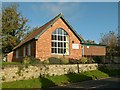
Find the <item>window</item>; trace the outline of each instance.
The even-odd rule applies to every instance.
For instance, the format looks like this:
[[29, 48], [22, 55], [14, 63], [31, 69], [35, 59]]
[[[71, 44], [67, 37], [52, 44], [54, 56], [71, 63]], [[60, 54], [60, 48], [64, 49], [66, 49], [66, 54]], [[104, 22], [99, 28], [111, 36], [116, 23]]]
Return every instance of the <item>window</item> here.
[[28, 44], [28, 54], [30, 57], [31, 53], [31, 46], [32, 45]]
[[16, 58], [18, 58], [19, 54], [18, 50], [16, 50]]
[[27, 56], [26, 55], [26, 47], [24, 45], [23, 52], [23, 57]]
[[52, 34], [52, 41], [51, 45], [52, 43], [51, 53], [56, 54], [60, 54], [69, 55], [69, 37], [67, 33], [68, 32], [66, 32], [61, 28], [59, 28], [55, 30]]

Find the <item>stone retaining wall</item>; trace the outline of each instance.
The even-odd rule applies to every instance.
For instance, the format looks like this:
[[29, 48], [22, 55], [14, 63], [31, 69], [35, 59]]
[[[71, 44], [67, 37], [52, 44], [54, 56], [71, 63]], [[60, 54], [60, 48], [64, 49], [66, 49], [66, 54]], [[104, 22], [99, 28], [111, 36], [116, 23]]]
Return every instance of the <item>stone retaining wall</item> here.
[[48, 76], [62, 75], [72, 73], [84, 72], [85, 71], [96, 70], [98, 66], [98, 64], [78, 64], [80, 65], [76, 64], [73, 64], [69, 65], [45, 65], [33, 66], [29, 66], [26, 68], [24, 67], [23, 69], [21, 66], [21, 68], [17, 66], [7, 67], [2, 68], [2, 82], [9, 82], [19, 80], [23, 80], [28, 79], [37, 78], [41, 76], [43, 76], [50, 75]]

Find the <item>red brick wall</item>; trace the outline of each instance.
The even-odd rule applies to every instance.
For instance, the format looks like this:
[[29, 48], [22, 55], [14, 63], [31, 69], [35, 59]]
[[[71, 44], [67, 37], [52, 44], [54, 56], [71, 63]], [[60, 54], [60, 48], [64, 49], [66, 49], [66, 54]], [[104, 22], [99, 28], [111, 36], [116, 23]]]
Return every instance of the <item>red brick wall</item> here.
[[84, 55], [87, 56], [92, 56], [90, 55], [97, 56], [102, 56], [106, 55], [106, 48], [102, 46], [89, 46], [89, 48], [86, 47], [88, 46], [84, 46]]
[[11, 52], [7, 54], [7, 62], [12, 62], [13, 56], [13, 52]]
[[[66, 57], [73, 58], [77, 58], [77, 59], [81, 58], [82, 54], [81, 45], [79, 40], [78, 39], [69, 28], [62, 20], [63, 19], [58, 19], [50, 28], [39, 37], [38, 41], [36, 41], [36, 58], [38, 58], [42, 60], [44, 60], [48, 58], [49, 57], [51, 57], [55, 55], [51, 54], [51, 38], [52, 32], [58, 28], [62, 28], [63, 29], [68, 33], [69, 37], [69, 55]], [[72, 42], [73, 40], [75, 44], [79, 44], [79, 49], [72, 49]], [[60, 57], [63, 55], [58, 55]]]

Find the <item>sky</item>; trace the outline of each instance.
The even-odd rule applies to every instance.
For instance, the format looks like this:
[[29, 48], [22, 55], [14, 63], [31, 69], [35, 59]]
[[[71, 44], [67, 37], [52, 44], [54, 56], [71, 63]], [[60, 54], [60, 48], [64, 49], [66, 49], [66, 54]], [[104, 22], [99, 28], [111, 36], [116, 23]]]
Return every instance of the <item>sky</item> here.
[[[106, 33], [112, 30], [116, 31], [115, 30], [118, 28], [118, 3], [116, 2], [17, 2], [17, 3], [19, 6], [19, 8], [18, 8], [22, 15], [28, 19], [29, 20], [27, 24], [30, 25], [31, 29], [35, 27], [39, 27], [51, 20], [53, 18], [60, 13], [63, 13], [64, 16], [66, 20], [67, 20], [77, 33], [82, 35], [82, 37], [86, 40], [93, 40], [97, 43], [101, 42], [100, 41], [101, 33]], [[11, 4], [10, 2], [3, 2], [2, 5], [3, 7], [7, 6]]]

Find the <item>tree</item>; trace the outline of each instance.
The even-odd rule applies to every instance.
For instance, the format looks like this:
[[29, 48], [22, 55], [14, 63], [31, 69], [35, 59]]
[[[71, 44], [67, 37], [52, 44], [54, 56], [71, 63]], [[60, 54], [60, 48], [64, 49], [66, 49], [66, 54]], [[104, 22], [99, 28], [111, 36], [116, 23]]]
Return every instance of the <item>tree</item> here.
[[26, 33], [26, 36], [25, 34], [23, 38], [26, 38], [27, 37], [36, 30], [37, 30], [41, 27], [33, 27], [31, 30]]
[[[106, 45], [107, 47], [107, 51], [106, 49], [107, 55], [106, 59], [108, 59], [110, 63], [119, 63], [119, 58], [118, 58], [120, 55], [120, 49], [118, 39], [119, 41], [119, 35], [114, 31], [109, 31], [108, 33], [104, 34], [102, 34], [100, 43]], [[115, 57], [118, 59], [113, 58]]]
[[108, 46], [107, 47], [107, 53], [114, 52], [116, 48], [118, 42], [117, 35], [114, 31], [109, 31], [108, 33], [104, 34], [102, 34], [100, 44]]
[[2, 45], [2, 52], [5, 53], [11, 52], [14, 47], [22, 40], [24, 35], [25, 35], [25, 32], [30, 28], [25, 24], [28, 22], [28, 18], [27, 20], [26, 18], [22, 16], [20, 12], [18, 12], [18, 5], [14, 4], [13, 4], [10, 6], [6, 7], [2, 9], [2, 42], [3, 40]]
[[95, 43], [94, 39], [93, 41], [91, 40], [87, 40], [86, 43], [91, 44], [95, 44]]

